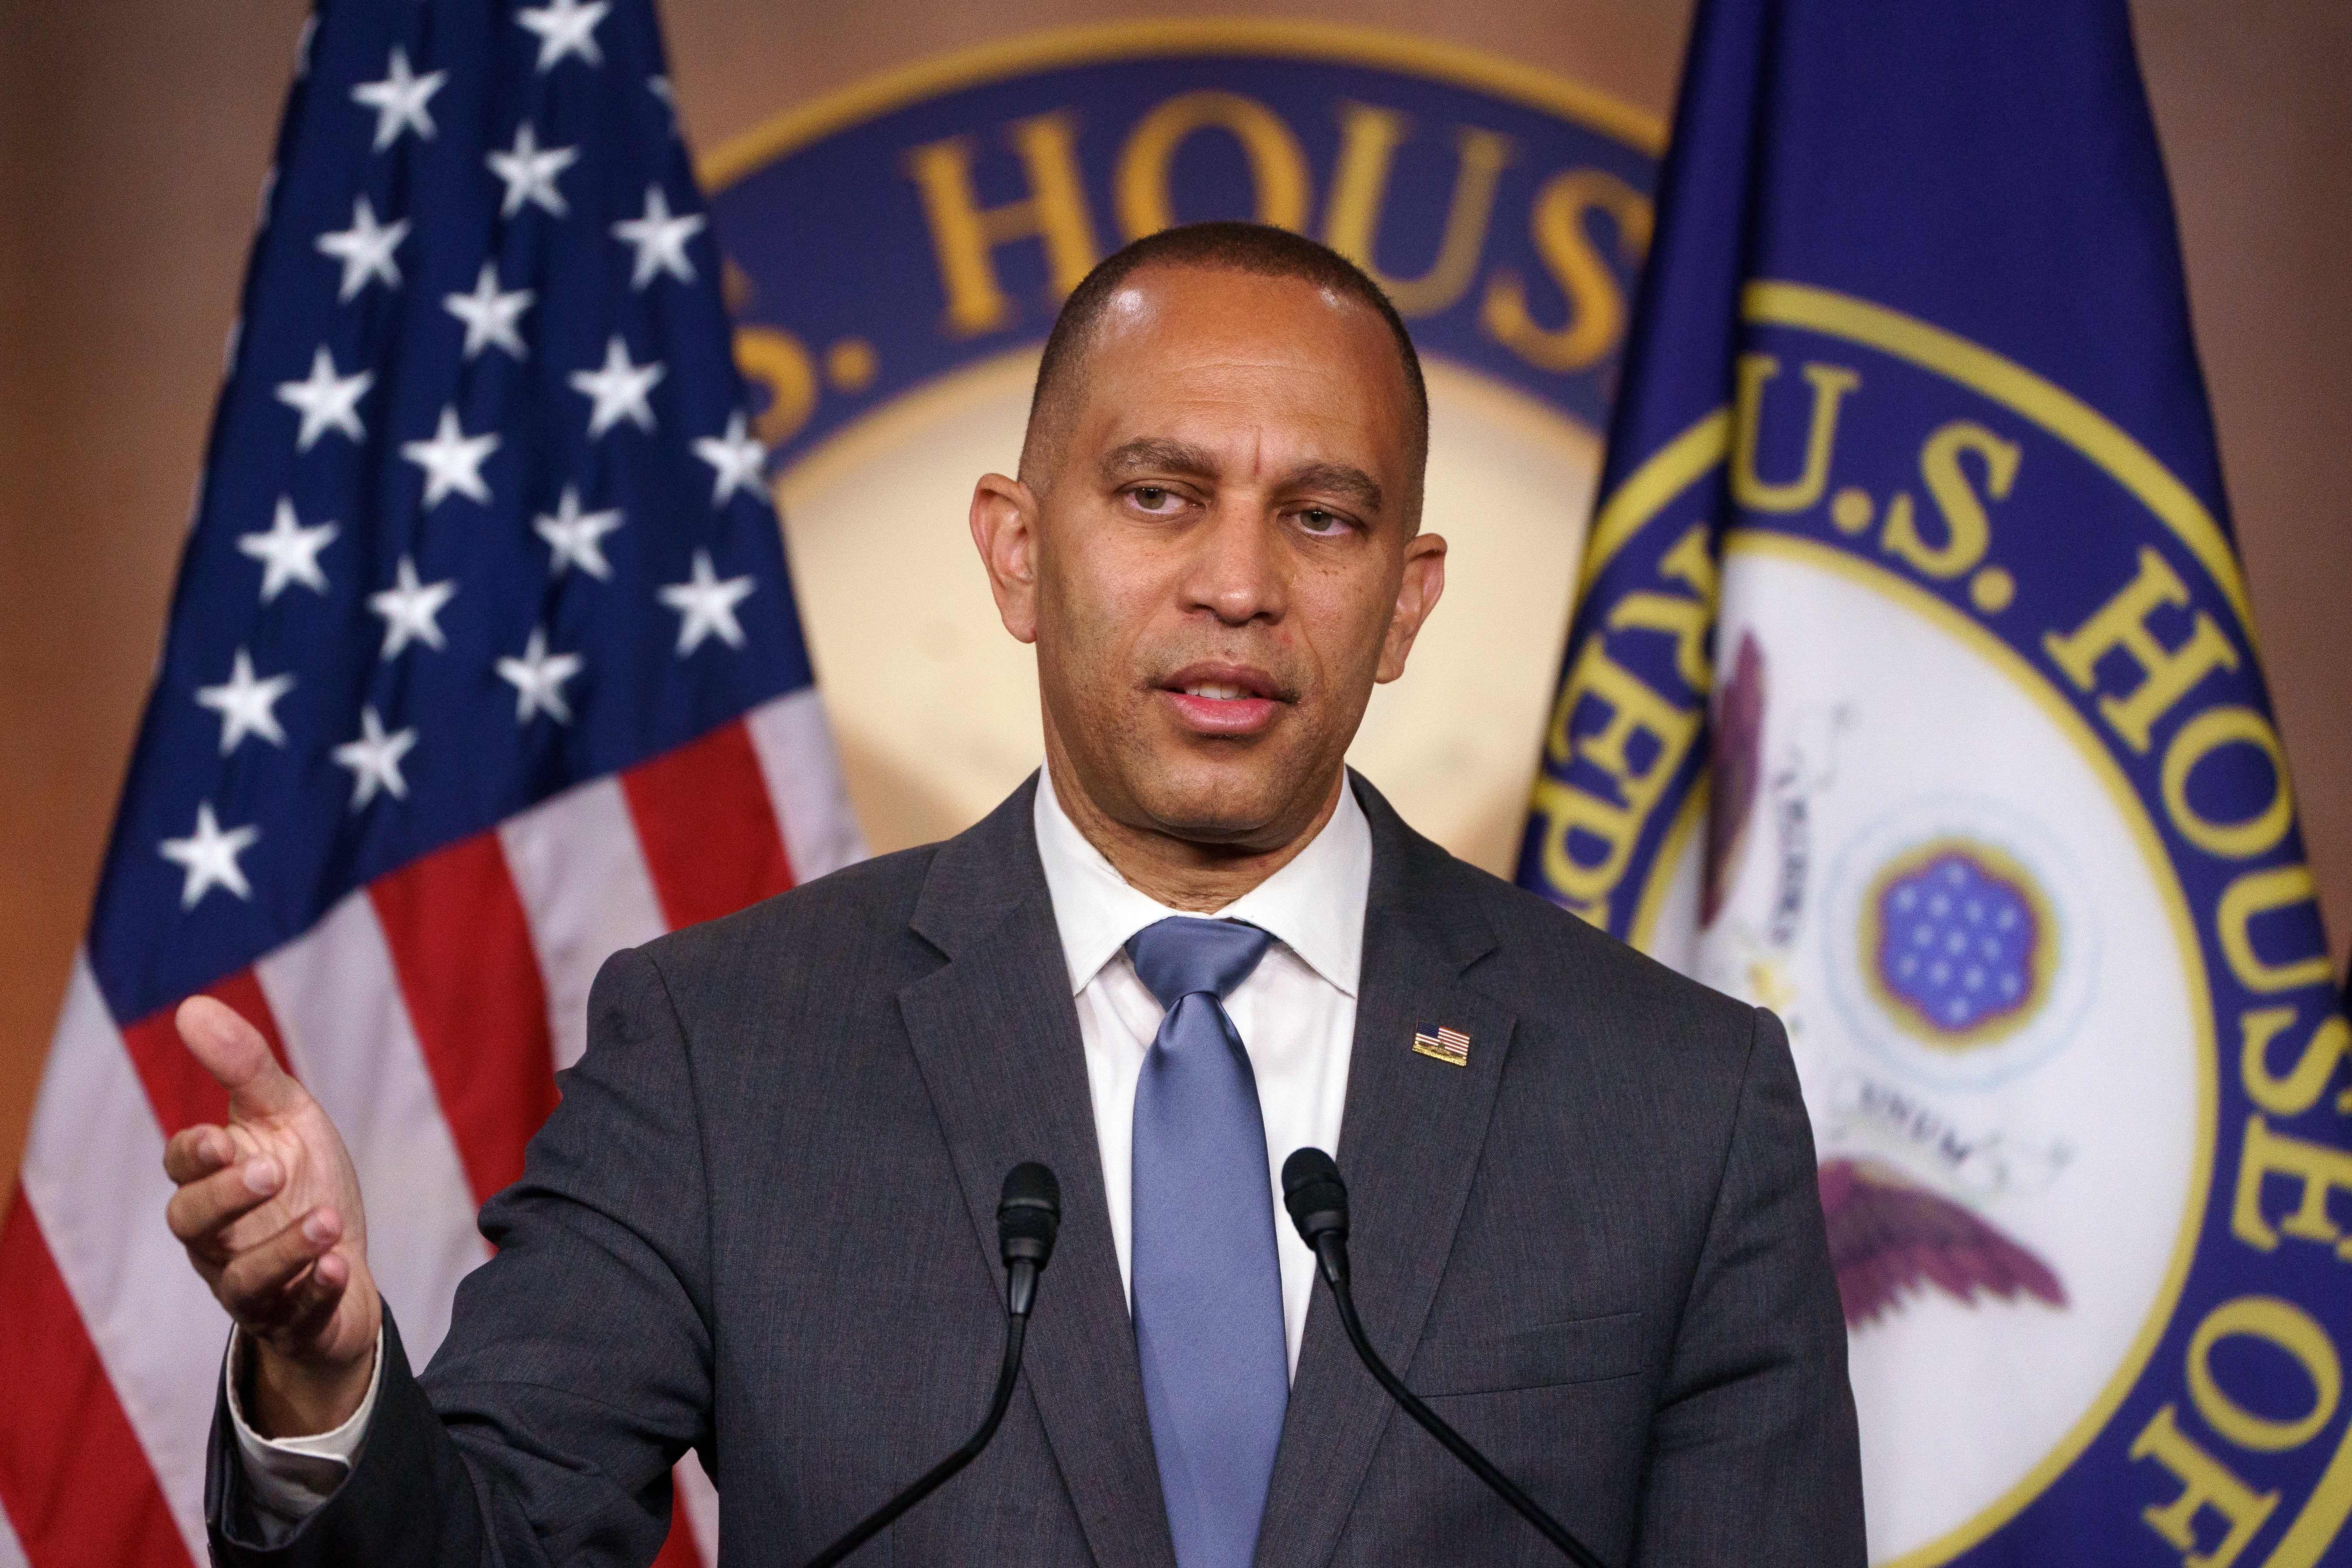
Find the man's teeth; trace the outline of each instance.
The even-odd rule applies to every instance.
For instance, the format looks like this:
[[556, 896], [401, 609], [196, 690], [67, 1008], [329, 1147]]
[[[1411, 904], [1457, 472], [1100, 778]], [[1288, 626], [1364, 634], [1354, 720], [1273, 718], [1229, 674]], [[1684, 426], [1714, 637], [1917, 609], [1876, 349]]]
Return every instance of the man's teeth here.
[[1196, 684], [1184, 689], [1186, 695], [1214, 700], [1240, 700], [1253, 695], [1241, 687], [1212, 684]]

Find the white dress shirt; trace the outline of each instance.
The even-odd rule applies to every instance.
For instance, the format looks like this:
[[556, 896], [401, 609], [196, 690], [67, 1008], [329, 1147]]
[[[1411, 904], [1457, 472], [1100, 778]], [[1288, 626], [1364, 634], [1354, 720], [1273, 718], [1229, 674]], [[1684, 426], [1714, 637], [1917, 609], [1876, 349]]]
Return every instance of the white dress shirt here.
[[[1273, 876], [1213, 916], [1253, 923], [1276, 938], [1255, 970], [1223, 1004], [1249, 1056], [1265, 1126], [1289, 1367], [1294, 1376], [1317, 1273], [1315, 1259], [1283, 1211], [1279, 1168], [1293, 1150], [1310, 1144], [1336, 1153], [1351, 1053], [1371, 858], [1370, 827], [1350, 790], [1342, 787], [1338, 807], [1317, 837]], [[1160, 920], [1188, 913], [1163, 906], [1130, 886], [1069, 819], [1042, 771], [1034, 805], [1035, 833], [1076, 1003], [1086, 1059], [1109, 1217], [1122, 1282], [1129, 1281], [1132, 1236], [1131, 1162], [1134, 1107], [1139, 1071], [1166, 1011], [1138, 977], [1124, 948], [1129, 938]]]
[[[1254, 973], [1223, 1003], [1249, 1057], [1265, 1130], [1267, 1176], [1282, 1281], [1286, 1354], [1294, 1377], [1317, 1276], [1315, 1259], [1283, 1212], [1278, 1171], [1291, 1151], [1310, 1144], [1336, 1153], [1351, 1054], [1371, 862], [1370, 830], [1351, 790], [1342, 786], [1338, 807], [1317, 837], [1272, 877], [1213, 915], [1255, 924], [1276, 938]], [[1139, 1070], [1166, 1010], [1139, 981], [1124, 949], [1130, 937], [1161, 919], [1189, 913], [1160, 905], [1129, 884], [1062, 810], [1046, 771], [1041, 769], [1034, 810], [1035, 835], [1079, 1021], [1111, 1229], [1123, 1287], [1130, 1280], [1132, 1121]], [[280, 1441], [263, 1438], [246, 1422], [237, 1395], [237, 1336], [224, 1370], [233, 1423], [256, 1502], [270, 1522], [290, 1527], [320, 1504], [341, 1483], [362, 1444], [381, 1381], [381, 1332], [375, 1371], [360, 1408], [333, 1433]]]
[[360, 1406], [336, 1429], [314, 1436], [274, 1440], [262, 1437], [251, 1426], [243, 1414], [239, 1392], [247, 1347], [243, 1334], [233, 1332], [224, 1372], [227, 1402], [258, 1519], [264, 1545], [276, 1544], [328, 1499], [348, 1475], [362, 1442], [382, 1380], [383, 1336], [380, 1326], [370, 1382]]

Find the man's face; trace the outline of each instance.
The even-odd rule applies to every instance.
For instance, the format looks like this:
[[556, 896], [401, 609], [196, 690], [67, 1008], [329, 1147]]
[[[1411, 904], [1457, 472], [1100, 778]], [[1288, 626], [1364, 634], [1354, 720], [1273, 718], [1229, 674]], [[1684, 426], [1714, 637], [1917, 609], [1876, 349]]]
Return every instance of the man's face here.
[[1008, 629], [1036, 645], [1049, 751], [1102, 813], [1130, 828], [1245, 852], [1289, 844], [1328, 808], [1374, 682], [1401, 675], [1413, 637], [1442, 588], [1444, 541], [1415, 533], [1418, 482], [1411, 451], [1409, 392], [1392, 338], [1372, 310], [1303, 281], [1224, 270], [1147, 266], [1126, 280], [1100, 320], [1074, 405], [1026, 484], [982, 480], [973, 521]]

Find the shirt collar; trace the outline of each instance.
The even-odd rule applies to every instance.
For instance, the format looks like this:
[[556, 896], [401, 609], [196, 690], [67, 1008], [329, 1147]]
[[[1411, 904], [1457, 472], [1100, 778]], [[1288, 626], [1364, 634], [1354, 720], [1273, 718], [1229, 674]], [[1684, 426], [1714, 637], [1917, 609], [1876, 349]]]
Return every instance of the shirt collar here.
[[[1350, 788], [1343, 786], [1337, 808], [1314, 839], [1275, 874], [1212, 917], [1247, 921], [1270, 932], [1330, 984], [1352, 999], [1358, 992], [1372, 855], [1369, 825]], [[1129, 885], [1066, 815], [1054, 791], [1049, 770], [1041, 768], [1034, 809], [1035, 834], [1074, 995], [1084, 989], [1137, 932], [1162, 919], [1188, 913], [1163, 906]]]

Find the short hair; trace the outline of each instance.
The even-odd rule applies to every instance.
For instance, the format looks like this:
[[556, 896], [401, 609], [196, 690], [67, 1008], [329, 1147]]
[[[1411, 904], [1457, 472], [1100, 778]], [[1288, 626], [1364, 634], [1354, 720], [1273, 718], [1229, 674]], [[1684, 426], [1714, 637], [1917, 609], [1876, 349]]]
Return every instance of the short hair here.
[[1409, 332], [1396, 308], [1376, 281], [1356, 264], [1322, 244], [1269, 224], [1210, 220], [1171, 227], [1132, 242], [1095, 266], [1065, 301], [1048, 337], [1036, 377], [1023, 453], [1025, 479], [1042, 416], [1082, 384], [1079, 374], [1092, 338], [1109, 300], [1133, 273], [1150, 266], [1235, 271], [1269, 278], [1294, 278], [1363, 305], [1385, 323], [1395, 343], [1410, 397], [1408, 437], [1416, 495], [1428, 450], [1429, 405], [1422, 365]]

